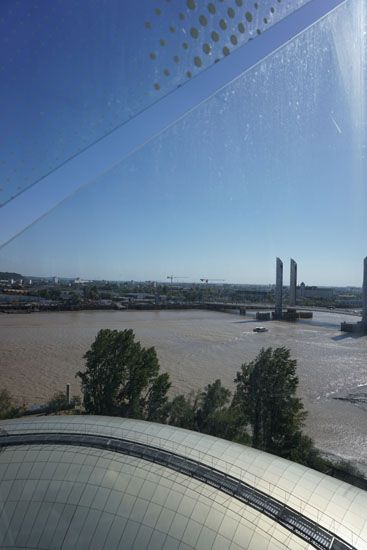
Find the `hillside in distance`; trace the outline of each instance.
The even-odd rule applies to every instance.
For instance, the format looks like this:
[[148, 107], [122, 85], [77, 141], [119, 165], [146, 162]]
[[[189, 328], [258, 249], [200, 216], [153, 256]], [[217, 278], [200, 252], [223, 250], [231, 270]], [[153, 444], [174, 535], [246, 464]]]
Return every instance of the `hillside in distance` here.
[[0, 271], [0, 280], [6, 280], [13, 279], [15, 280], [25, 278], [21, 274], [13, 272], [9, 272], [3, 271], [5, 272]]

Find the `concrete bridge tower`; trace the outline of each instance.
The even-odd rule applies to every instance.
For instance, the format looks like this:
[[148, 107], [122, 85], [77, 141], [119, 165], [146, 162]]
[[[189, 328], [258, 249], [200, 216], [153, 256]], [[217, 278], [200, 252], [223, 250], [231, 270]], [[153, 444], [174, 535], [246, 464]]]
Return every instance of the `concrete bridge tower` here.
[[275, 300], [275, 310], [274, 319], [282, 319], [283, 301], [283, 263], [280, 258], [276, 258], [276, 277]]
[[365, 257], [364, 260], [364, 264], [363, 285], [362, 289], [363, 295], [363, 303], [362, 320], [362, 324], [367, 331], [367, 257]]
[[290, 261], [290, 279], [289, 300], [289, 306], [294, 307], [296, 306], [296, 298], [297, 276], [297, 264], [292, 258]]

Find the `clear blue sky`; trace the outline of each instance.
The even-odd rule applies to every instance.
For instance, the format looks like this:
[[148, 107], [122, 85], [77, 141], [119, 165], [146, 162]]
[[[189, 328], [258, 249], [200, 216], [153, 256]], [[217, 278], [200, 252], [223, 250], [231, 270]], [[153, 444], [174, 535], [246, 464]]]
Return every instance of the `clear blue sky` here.
[[[367, 22], [363, 0], [350, 0], [345, 5], [230, 85], [98, 181], [81, 191], [0, 251], [1, 269], [36, 275], [79, 276], [89, 278], [163, 280], [171, 273], [197, 281], [200, 277], [222, 278], [228, 282], [267, 283], [274, 281], [275, 256], [283, 257], [287, 281], [289, 256], [298, 260], [299, 279], [312, 284], [361, 285], [362, 260], [366, 253], [367, 212], [366, 201], [366, 119], [363, 105], [367, 103], [366, 88], [365, 44], [355, 31]], [[107, 93], [98, 82], [94, 91], [96, 96]], [[55, 129], [48, 128], [48, 139], [55, 139]], [[70, 121], [60, 134], [66, 139]], [[58, 125], [63, 117], [58, 113], [55, 119]], [[85, 116], [94, 116], [87, 106]], [[145, 76], [153, 69], [147, 64]], [[125, 102], [124, 117], [130, 105]]]

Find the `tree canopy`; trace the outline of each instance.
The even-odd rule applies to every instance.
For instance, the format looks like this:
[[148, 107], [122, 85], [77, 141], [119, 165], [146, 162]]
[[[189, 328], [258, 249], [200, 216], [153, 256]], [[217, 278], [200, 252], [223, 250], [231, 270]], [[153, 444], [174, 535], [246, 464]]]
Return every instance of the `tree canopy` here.
[[56, 391], [46, 405], [49, 411], [52, 412], [64, 411], [70, 409], [72, 409], [80, 405], [81, 401], [79, 396], [75, 395], [70, 399], [69, 403], [66, 393], [62, 391]]
[[4, 419], [13, 418], [20, 416], [24, 413], [24, 407], [18, 406], [15, 402], [13, 398], [7, 389], [0, 389], [0, 420]]
[[234, 396], [218, 379], [201, 390], [185, 395], [177, 395], [171, 400], [167, 399], [171, 384], [168, 373], [161, 373], [155, 348], [145, 348], [136, 340], [132, 330], [121, 331], [105, 329], [99, 332], [89, 351], [85, 354], [86, 370], [77, 374], [81, 381], [85, 410], [89, 414], [116, 415], [165, 423], [205, 433], [226, 439], [252, 445], [259, 449], [323, 470], [326, 463], [321, 458], [311, 439], [302, 433], [306, 415], [302, 402], [296, 395], [298, 383], [296, 372], [296, 360], [291, 358], [289, 349], [283, 347], [262, 349], [254, 360], [241, 366], [234, 381], [235, 385]]
[[242, 411], [244, 416], [248, 418], [252, 428], [253, 436], [253, 446], [260, 449], [289, 458], [292, 451], [297, 446], [306, 415], [302, 402], [296, 395], [298, 380], [296, 373], [296, 360], [290, 358], [290, 350], [284, 347], [261, 349], [255, 360], [243, 364], [235, 379], [236, 389], [234, 402]]
[[132, 330], [117, 331], [117, 330], [104, 329], [99, 331], [96, 338], [91, 347], [84, 356], [86, 360], [86, 372], [78, 372], [77, 377], [81, 378], [81, 383], [85, 409], [89, 414], [115, 415], [159, 421], [163, 421], [166, 415], [167, 392], [171, 384], [168, 374], [159, 374], [160, 367], [155, 349], [142, 347], [140, 343], [136, 341]]

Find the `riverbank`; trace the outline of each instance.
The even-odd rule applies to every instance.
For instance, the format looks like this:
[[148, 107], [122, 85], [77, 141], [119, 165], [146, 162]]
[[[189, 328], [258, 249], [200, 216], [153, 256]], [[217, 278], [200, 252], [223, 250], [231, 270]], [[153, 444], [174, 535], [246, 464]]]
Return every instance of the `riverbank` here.
[[[205, 310], [244, 315], [248, 312], [258, 311], [261, 312], [274, 310], [274, 305], [266, 304], [251, 304], [204, 302], [161, 303], [157, 304], [153, 303], [138, 303], [140, 302], [124, 303], [116, 302], [108, 300], [104, 300], [100, 302], [111, 302], [109, 303], [90, 302], [81, 304], [74, 304], [67, 302], [23, 302], [0, 303], [0, 314], [38, 313], [63, 312], [92, 311], [160, 311], [201, 310]], [[296, 306], [302, 318], [302, 312], [306, 313], [310, 312], [333, 313], [356, 317], [360, 317], [360, 313], [354, 310], [334, 309], [327, 308]], [[283, 321], [296, 322], [298, 318], [288, 318], [286, 309]]]
[[119, 302], [108, 301], [112, 303], [104, 303], [92, 302], [80, 304], [74, 304], [66, 302], [45, 303], [41, 302], [25, 302], [0, 304], [0, 313], [12, 314], [21, 313], [61, 312], [70, 311], [106, 311], [113, 310], [122, 311], [126, 310], [145, 311], [154, 311], [200, 309], [212, 309], [204, 303], [188, 303], [166, 304], [140, 303], [136, 303], [122, 304]]

